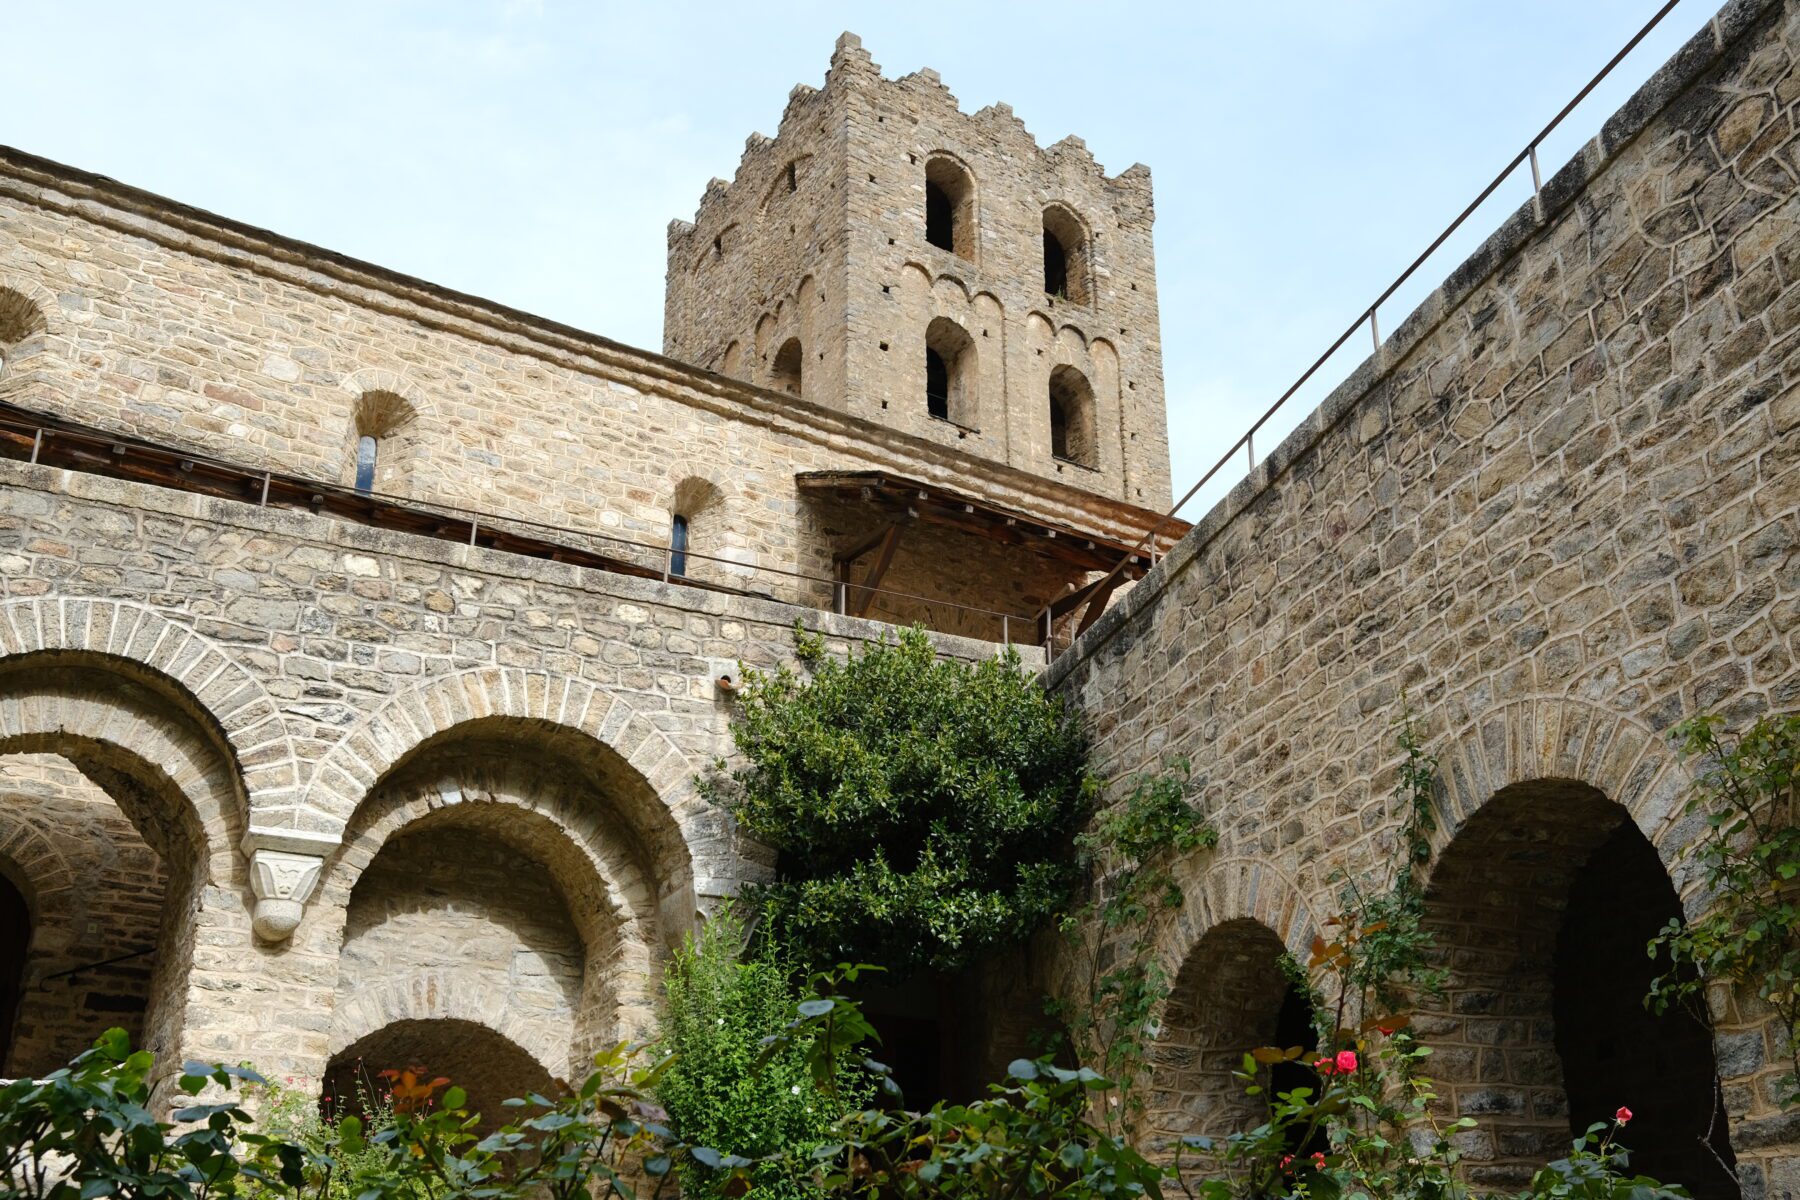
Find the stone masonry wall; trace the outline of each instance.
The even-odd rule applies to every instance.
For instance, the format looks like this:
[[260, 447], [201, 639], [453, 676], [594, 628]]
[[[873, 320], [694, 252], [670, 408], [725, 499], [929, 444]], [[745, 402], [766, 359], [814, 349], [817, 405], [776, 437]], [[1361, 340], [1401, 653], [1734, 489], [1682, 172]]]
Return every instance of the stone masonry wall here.
[[[561, 539], [660, 567], [674, 513], [705, 497], [690, 550], [727, 560], [695, 566], [745, 590], [795, 600], [808, 586], [791, 576], [842, 548], [812, 540], [794, 478], [799, 472], [879, 469], [967, 491], [1078, 528], [1135, 541], [1153, 517], [1142, 508], [1003, 465], [855, 414], [744, 386], [693, 368], [243, 227], [12, 151], [0, 152], [0, 400], [248, 466], [349, 486], [360, 435], [379, 438], [375, 490], [410, 500], [566, 527]], [[944, 578], [914, 578], [907, 568], [887, 580], [898, 591], [949, 588], [943, 599], [985, 608], [979, 559]], [[1020, 571], [1043, 567], [1037, 556], [1012, 554]], [[1049, 571], [1038, 588], [1055, 592], [1065, 574]]]
[[[1686, 778], [1664, 736], [1678, 719], [1715, 711], [1734, 723], [1800, 704], [1800, 151], [1795, 135], [1800, 5], [1730, 4], [1472, 258], [1141, 584], [1051, 668], [1049, 679], [1089, 713], [1102, 763], [1124, 774], [1184, 755], [1223, 837], [1217, 850], [1182, 866], [1189, 902], [1163, 942], [1173, 971], [1214, 925], [1254, 917], [1301, 951], [1336, 908], [1339, 872], [1373, 876], [1394, 860], [1395, 721], [1410, 707], [1441, 761], [1440, 851], [1502, 787], [1547, 779], [1583, 783], [1631, 815], [1667, 864], [1696, 830], [1680, 813]], [[1784, 1056], [1748, 998], [1717, 995], [1712, 1019], [1744, 1195], [1783, 1196], [1800, 1189], [1800, 1147], [1775, 1102]], [[1534, 1157], [1484, 1143], [1469, 1142], [1475, 1167], [1522, 1171]], [[1553, 842], [1541, 848], [1546, 881], [1570, 868]], [[1691, 873], [1674, 878], [1689, 911], [1698, 902]]]
[[[254, 1061], [269, 1071], [315, 1082], [350, 1039], [453, 1020], [483, 1027], [546, 1070], [606, 1038], [648, 1032], [658, 962], [704, 908], [769, 868], [766, 851], [740, 840], [695, 790], [700, 770], [728, 748], [729, 694], [715, 682], [743, 662], [768, 669], [790, 658], [795, 620], [824, 631], [835, 650], [891, 632], [886, 626], [763, 600], [707, 592], [92, 476], [0, 461], [0, 764], [25, 751], [70, 754], [199, 865], [198, 888], [179, 889], [160, 941], [150, 1003], [180, 1057]], [[362, 984], [368, 926], [350, 924], [358, 879], [426, 820], [439, 836], [507, 845], [554, 881], [580, 934], [578, 957], [565, 942], [541, 963], [566, 984], [569, 960], [579, 957], [580, 1012], [510, 1001], [491, 988]], [[285, 941], [257, 938], [250, 913], [287, 886], [247, 860], [249, 846], [296, 848], [320, 866], [297, 927]], [[466, 872], [450, 905], [460, 911], [503, 910], [520, 895], [517, 867]], [[986, 657], [994, 646], [940, 635], [942, 653]], [[429, 894], [448, 892], [453, 879], [422, 865], [414, 880]]]
[[162, 914], [166, 878], [162, 862], [115, 803], [66, 760], [41, 753], [0, 757], [0, 869], [15, 877], [32, 913], [32, 936], [25, 962], [4, 964], [3, 970], [22, 972], [23, 989], [10, 1052], [0, 1064], [0, 1077], [43, 1074], [66, 1063], [70, 1047], [83, 1048], [107, 1028], [119, 1024], [141, 1038]]

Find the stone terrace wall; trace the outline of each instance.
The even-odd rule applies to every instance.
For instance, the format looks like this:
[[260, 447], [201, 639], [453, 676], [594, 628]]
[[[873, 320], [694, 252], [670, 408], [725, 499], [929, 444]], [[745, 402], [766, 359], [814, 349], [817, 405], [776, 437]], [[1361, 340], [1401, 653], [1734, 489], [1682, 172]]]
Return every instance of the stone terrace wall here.
[[[1218, 850], [1184, 865], [1190, 902], [1164, 944], [1173, 970], [1212, 926], [1254, 917], [1300, 949], [1335, 909], [1335, 872], [1374, 872], [1393, 860], [1394, 724], [1406, 705], [1418, 713], [1443, 766], [1443, 842], [1504, 785], [1548, 778], [1586, 783], [1629, 812], [1667, 862], [1695, 829], [1678, 815], [1685, 779], [1663, 736], [1683, 716], [1718, 711], [1735, 723], [1800, 702], [1800, 143], [1795, 140], [1800, 5], [1752, 2], [1729, 5], [1611, 121], [1594, 142], [1481, 250], [1049, 674], [1091, 717], [1103, 762], [1126, 772], [1185, 755], [1223, 835]], [[1719, 996], [1713, 1020], [1745, 1195], [1784, 1195], [1800, 1186], [1800, 1147], [1772, 1104], [1783, 1059], [1747, 998]], [[1448, 1081], [1529, 1087], [1495, 1046]], [[1469, 1145], [1477, 1164], [1505, 1168], [1509, 1149], [1477, 1135]], [[1184, 1096], [1158, 1096], [1166, 1131], [1181, 1130]], [[1691, 878], [1677, 876], [1685, 902], [1695, 904]]]
[[[738, 838], [695, 790], [699, 771], [728, 748], [729, 697], [715, 683], [741, 661], [767, 669], [790, 659], [796, 619], [825, 632], [834, 649], [892, 633], [886, 626], [765, 601], [642, 580], [101, 478], [0, 461], [0, 752], [85, 746], [100, 780], [167, 784], [165, 800], [194, 810], [184, 835], [199, 842], [204, 887], [173, 917], [158, 956], [174, 964], [152, 1001], [188, 1056], [255, 1061], [278, 1073], [317, 1080], [343, 1040], [369, 1031], [334, 1019], [340, 983], [393, 1022], [443, 1018], [486, 1023], [554, 1072], [568, 1058], [570, 1021], [590, 1044], [617, 1030], [644, 1032], [659, 957], [711, 901], [768, 869], [767, 852]], [[450, 821], [446, 845], [472, 829], [543, 865], [585, 940], [584, 1015], [550, 1003], [487, 1002], [467, 989], [425, 986], [373, 998], [365, 961], [339, 963], [347, 932], [357, 955], [374, 943], [347, 923], [356, 882], [388, 841], [425, 818]], [[257, 942], [249, 926], [254, 884], [242, 844], [247, 829], [269, 846], [290, 837], [324, 860], [322, 880], [290, 942]], [[495, 973], [515, 981], [492, 996], [543, 996], [535, 975], [580, 976], [584, 965], [496, 949]], [[471, 912], [501, 876], [474, 856], [460, 866]], [[982, 658], [993, 645], [939, 635], [941, 653]], [[214, 738], [226, 764], [215, 774], [183, 730]], [[91, 700], [82, 674], [114, 673]], [[214, 777], [239, 779], [237, 797]]]

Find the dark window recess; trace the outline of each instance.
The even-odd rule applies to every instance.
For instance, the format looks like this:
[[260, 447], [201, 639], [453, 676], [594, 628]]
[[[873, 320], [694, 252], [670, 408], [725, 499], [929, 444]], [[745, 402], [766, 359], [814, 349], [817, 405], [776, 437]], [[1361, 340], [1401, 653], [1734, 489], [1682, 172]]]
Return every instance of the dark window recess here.
[[[1285, 992], [1277, 1018], [1274, 1044], [1276, 1048], [1300, 1047], [1305, 1053], [1299, 1060], [1273, 1064], [1270, 1069], [1269, 1092], [1276, 1095], [1302, 1088], [1309, 1088], [1317, 1095], [1319, 1084], [1318, 1076], [1309, 1063], [1318, 1045], [1312, 1003], [1302, 991], [1290, 983]], [[1303, 1138], [1304, 1126], [1291, 1127], [1287, 1138], [1289, 1151], [1299, 1156], [1309, 1156], [1316, 1152], [1330, 1152], [1328, 1139], [1324, 1128], [1315, 1129], [1310, 1138]]]
[[1051, 445], [1053, 457], [1069, 459], [1069, 428], [1067, 414], [1063, 406], [1053, 397], [1050, 406], [1051, 432]]
[[786, 174], [787, 186], [790, 193], [797, 191], [797, 168], [795, 163], [790, 163], [787, 167]]
[[366, 494], [372, 491], [374, 482], [377, 454], [377, 440], [374, 436], [363, 435], [358, 440], [354, 489]]
[[928, 347], [926, 351], [926, 368], [928, 413], [933, 417], [947, 420], [949, 408], [949, 373], [943, 358], [934, 350]]
[[677, 514], [672, 517], [670, 540], [670, 561], [669, 570], [672, 575], [686, 576], [687, 554], [689, 547], [689, 520], [683, 515]]
[[1043, 235], [1044, 261], [1044, 289], [1047, 294], [1065, 299], [1068, 294], [1068, 271], [1066, 250], [1057, 236], [1046, 229]]
[[23, 896], [8, 880], [0, 876], [0, 1074], [4, 1074], [11, 1052], [14, 1024], [22, 991], [23, 973], [31, 935], [30, 913]]
[[954, 206], [948, 194], [934, 182], [926, 181], [926, 235], [928, 244], [954, 252]]

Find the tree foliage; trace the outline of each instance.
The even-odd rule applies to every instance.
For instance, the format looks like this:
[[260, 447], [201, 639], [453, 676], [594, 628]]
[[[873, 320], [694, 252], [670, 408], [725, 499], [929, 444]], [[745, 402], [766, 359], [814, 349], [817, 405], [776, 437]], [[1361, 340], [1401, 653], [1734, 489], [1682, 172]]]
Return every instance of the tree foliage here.
[[839, 660], [825, 655], [821, 641], [797, 629], [798, 656], [810, 674], [747, 672], [732, 732], [744, 764], [727, 776], [721, 763], [705, 784], [751, 834], [779, 852], [779, 880], [756, 891], [770, 923], [808, 963], [872, 962], [896, 971], [959, 970], [994, 945], [1019, 941], [1066, 904], [1078, 873], [1070, 850], [1071, 838], [1089, 811], [1097, 788], [1086, 767], [1087, 739], [1064, 700], [1046, 694], [1013, 653], [975, 663], [937, 659], [927, 633], [915, 628]]

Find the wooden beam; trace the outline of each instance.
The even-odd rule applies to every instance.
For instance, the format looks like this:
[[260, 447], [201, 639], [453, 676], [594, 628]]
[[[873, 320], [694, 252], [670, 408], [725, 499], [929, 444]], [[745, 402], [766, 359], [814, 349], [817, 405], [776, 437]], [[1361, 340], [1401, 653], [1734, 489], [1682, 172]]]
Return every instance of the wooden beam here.
[[889, 525], [879, 528], [849, 548], [834, 554], [834, 562], [847, 565], [882, 543], [888, 532], [894, 527], [891, 522]]
[[859, 587], [859, 594], [853, 615], [860, 617], [865, 615], [872, 604], [876, 591], [892, 562], [897, 544], [900, 527], [897, 523], [889, 526], [882, 541], [880, 550], [868, 576]]
[[1091, 626], [1106, 608], [1114, 591], [1121, 580], [1121, 574], [1109, 574], [1095, 587], [1075, 632], [1077, 638]]

